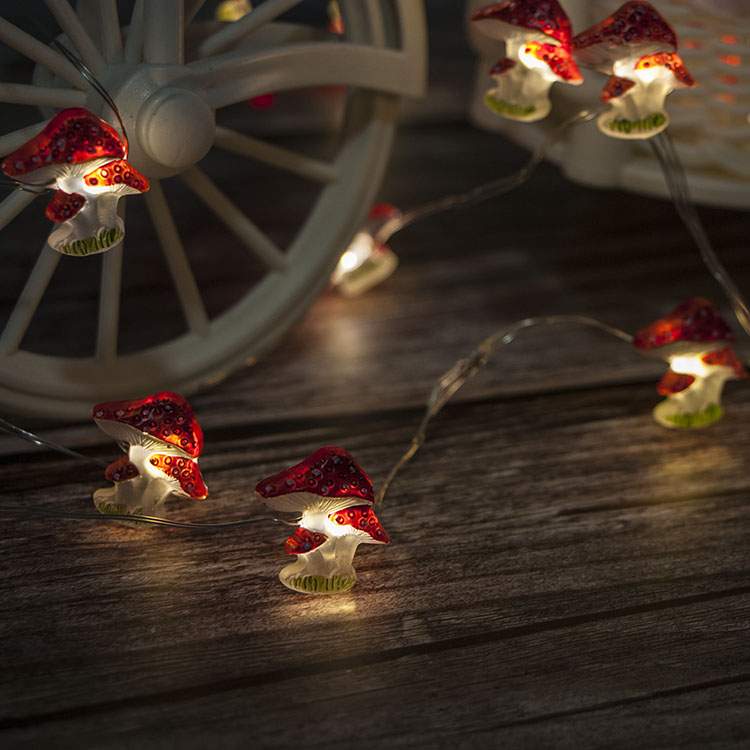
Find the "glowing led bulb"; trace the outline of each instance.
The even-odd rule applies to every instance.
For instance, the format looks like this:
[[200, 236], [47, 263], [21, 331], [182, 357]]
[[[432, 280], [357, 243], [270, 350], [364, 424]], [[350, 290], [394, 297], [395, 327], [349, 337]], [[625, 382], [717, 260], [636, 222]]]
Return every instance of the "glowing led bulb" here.
[[298, 528], [285, 544], [286, 552], [297, 555], [297, 560], [283, 569], [279, 575], [281, 582], [290, 589], [304, 593], [333, 594], [349, 590], [357, 582], [352, 560], [360, 543], [387, 544], [391, 541], [371, 508], [375, 498], [370, 479], [348, 452], [338, 447], [324, 447], [301, 462], [258, 483], [254, 491], [264, 503], [276, 511], [298, 512], [302, 514]]
[[398, 257], [384, 244], [377, 242], [375, 238], [380, 230], [389, 223], [397, 224], [402, 215], [398, 208], [390, 204], [381, 203], [374, 205], [370, 211], [366, 224], [354, 237], [341, 257], [331, 277], [331, 283], [344, 295], [350, 297], [358, 296], [387, 278], [393, 273], [398, 265]]
[[484, 103], [491, 110], [507, 118], [522, 121], [536, 121], [546, 116], [550, 110], [549, 90], [554, 81], [577, 85], [583, 80], [571, 51], [571, 27], [569, 19], [557, 0], [548, 0], [542, 10], [536, 0], [503, 0], [479, 9], [471, 17], [478, 30], [495, 39], [505, 41], [506, 55], [489, 71], [497, 86], [485, 94]]
[[637, 1], [624, 4], [610, 17], [579, 34], [572, 41], [573, 50], [578, 60], [611, 74], [601, 93], [602, 100], [610, 104], [610, 108], [598, 118], [597, 125], [602, 132], [612, 137], [624, 139], [642, 139], [652, 137], [666, 128], [670, 120], [664, 108], [665, 97], [673, 90], [694, 87], [695, 81], [676, 52], [678, 40], [674, 30], [649, 3]]
[[107, 466], [105, 476], [114, 485], [94, 491], [94, 504], [101, 513], [123, 515], [161, 515], [161, 507], [170, 494], [198, 499], [204, 499], [208, 493], [196, 462], [203, 448], [203, 434], [188, 402], [179, 394], [163, 392], [140, 399], [101, 403], [92, 408], [92, 416], [99, 427], [118, 442], [128, 454]]
[[98, 253], [116, 247], [124, 238], [124, 224], [117, 214], [117, 203], [122, 195], [146, 192], [149, 187], [148, 180], [124, 159], [126, 149], [115, 130], [108, 124], [85, 109], [75, 108], [59, 112], [39, 134], [3, 160], [2, 172], [24, 184], [57, 189], [46, 209], [47, 217], [59, 225], [51, 233], [48, 242], [52, 248], [64, 254], [81, 256]]
[[706, 426], [721, 418], [723, 411], [720, 400], [726, 380], [746, 378], [748, 374], [729, 345], [735, 340], [733, 332], [712, 304], [704, 298], [691, 298], [681, 304], [665, 317], [659, 319], [635, 335], [633, 342], [635, 347], [645, 354], [664, 358], [669, 364], [669, 368], [658, 385], [657, 392], [667, 397], [654, 408], [653, 416], [662, 426], [686, 428]]

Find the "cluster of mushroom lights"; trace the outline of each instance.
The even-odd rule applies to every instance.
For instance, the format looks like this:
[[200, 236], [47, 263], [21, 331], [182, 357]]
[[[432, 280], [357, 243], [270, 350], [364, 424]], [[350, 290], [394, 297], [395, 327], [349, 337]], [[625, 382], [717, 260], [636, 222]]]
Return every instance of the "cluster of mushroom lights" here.
[[[696, 85], [676, 52], [678, 40], [672, 28], [648, 2], [628, 2], [603, 21], [573, 37], [569, 20], [557, 0], [503, 0], [479, 9], [471, 18], [483, 33], [506, 42], [506, 55], [489, 71], [496, 84], [485, 96], [485, 104], [500, 116], [529, 122], [543, 118], [550, 112], [549, 89], [555, 81], [576, 85], [582, 81], [577, 61], [610, 75], [600, 97], [611, 106], [597, 120], [600, 131], [615, 138], [648, 138], [662, 131], [669, 122], [663, 102], [670, 90]], [[65, 255], [90, 255], [116, 247], [124, 237], [124, 225], [116, 210], [120, 196], [148, 190], [148, 180], [127, 162], [127, 142], [111, 126], [87, 110], [75, 107], [58, 113], [41, 132], [3, 160], [2, 171], [28, 190], [55, 190], [45, 212], [56, 225], [49, 237], [49, 245]], [[255, 496], [273, 511], [296, 513], [298, 526], [284, 547], [297, 560], [280, 571], [280, 581], [289, 588], [304, 593], [330, 594], [348, 591], [357, 581], [352, 558], [360, 544], [389, 544], [390, 538], [373, 511], [375, 497], [371, 480], [351, 455], [341, 447], [323, 447], [299, 463], [257, 483]], [[209, 494], [197, 464], [203, 448], [203, 433], [188, 402], [178, 394], [163, 392], [137, 399], [96, 404], [92, 418], [127, 454], [106, 467], [105, 477], [112, 485], [94, 491], [94, 504], [101, 514], [123, 516], [164, 515], [164, 505], [171, 495], [203, 500]], [[702, 428], [723, 416], [721, 397], [725, 381], [749, 377], [731, 348], [735, 334], [708, 299], [691, 298], [635, 335], [633, 345], [640, 353], [665, 359], [669, 367], [656, 389], [666, 398], [652, 410], [656, 422], [670, 428]], [[331, 282], [347, 296], [357, 296], [390, 275], [399, 263], [395, 255], [379, 238], [388, 236], [400, 226], [401, 212], [390, 204], [376, 204], [341, 258]], [[230, 0], [219, 5], [224, 20], [247, 14], [251, 6], [246, 0]], [[330, 3], [331, 32], [343, 31], [337, 4]], [[129, 526], [142, 528], [136, 519]]]
[[[640, 0], [625, 3], [606, 19], [574, 36], [568, 16], [557, 0], [502, 0], [478, 9], [471, 18], [477, 29], [491, 38], [505, 43], [505, 56], [496, 62], [489, 73], [495, 84], [484, 94], [484, 104], [494, 113], [508, 119], [526, 122], [540, 121], [552, 111], [548, 92], [554, 83], [578, 85], [584, 81], [578, 63], [589, 66], [609, 76], [599, 96], [609, 106], [597, 119], [597, 127], [604, 135], [620, 139], [647, 139], [664, 130], [670, 122], [664, 106], [666, 97], [673, 90], [694, 87], [696, 83], [677, 53], [678, 41], [675, 31], [653, 6]], [[376, 241], [369, 218], [341, 257], [332, 277], [332, 284], [348, 297], [360, 294], [386, 278], [396, 266], [391, 262], [389, 272], [384, 270], [382, 258], [391, 249]], [[348, 278], [357, 276], [351, 285]]]

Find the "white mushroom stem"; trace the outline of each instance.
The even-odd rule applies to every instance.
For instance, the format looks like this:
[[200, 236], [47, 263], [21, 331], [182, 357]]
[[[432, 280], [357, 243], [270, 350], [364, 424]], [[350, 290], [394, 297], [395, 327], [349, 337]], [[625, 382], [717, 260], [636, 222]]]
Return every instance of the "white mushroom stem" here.
[[174, 481], [170, 481], [166, 475], [150, 464], [150, 457], [156, 453], [176, 453], [167, 449], [154, 451], [139, 445], [131, 445], [128, 451], [128, 458], [138, 471], [138, 475], [132, 479], [118, 482], [111, 486], [94, 491], [94, 504], [104, 512], [108, 512], [99, 506], [103, 504], [111, 504], [107, 511], [112, 512], [117, 508], [121, 508], [124, 514], [158, 515], [161, 506], [171, 493], [183, 494]]
[[55, 226], [49, 237], [48, 242], [51, 247], [59, 252], [72, 255], [85, 255], [97, 253], [113, 248], [121, 242], [124, 236], [124, 223], [117, 213], [118, 194], [93, 194], [80, 187], [77, 192], [85, 197], [86, 202], [81, 210], [70, 219]]
[[353, 566], [353, 559], [357, 548], [362, 540], [354, 533], [341, 536], [331, 536], [320, 546], [308, 553], [297, 555], [297, 560], [281, 570], [279, 577], [282, 583], [289, 588], [306, 593], [337, 593], [351, 588], [356, 580], [356, 572]]
[[151, 475], [140, 475], [132, 479], [125, 481], [117, 482], [112, 486], [99, 489], [94, 492], [94, 503], [101, 512], [110, 513], [148, 515], [159, 515], [160, 507], [172, 491], [168, 481]]
[[665, 110], [665, 99], [678, 82], [671, 70], [663, 65], [635, 71], [636, 60], [616, 61], [613, 67], [614, 75], [631, 80], [636, 84], [621, 96], [610, 100], [610, 109], [598, 118], [598, 128], [607, 135], [624, 139], [641, 139], [653, 136], [664, 130], [669, 125], [669, 118]]
[[675, 372], [692, 375], [696, 378], [693, 383], [682, 391], [668, 396], [653, 409], [653, 416], [661, 425], [672, 428], [705, 426], [719, 419], [722, 414], [721, 398], [726, 381], [737, 377], [733, 368], [720, 365], [708, 365], [702, 361], [701, 356], [688, 356], [670, 357], [670, 367]]

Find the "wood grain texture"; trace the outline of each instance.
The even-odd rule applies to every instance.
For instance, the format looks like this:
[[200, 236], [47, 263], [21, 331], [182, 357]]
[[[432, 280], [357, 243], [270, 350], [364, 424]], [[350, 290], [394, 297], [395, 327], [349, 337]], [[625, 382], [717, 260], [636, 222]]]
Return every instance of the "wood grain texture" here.
[[[354, 591], [338, 597], [304, 597], [278, 583], [288, 528], [269, 523], [219, 532], [125, 529], [111, 523], [0, 515], [0, 745], [4, 748], [414, 748], [746, 748], [750, 743], [750, 598], [748, 434], [750, 395], [747, 381], [727, 384], [725, 418], [707, 430], [664, 431], [650, 417], [663, 364], [638, 356], [628, 345], [596, 331], [561, 326], [528, 330], [492, 360], [430, 426], [427, 444], [395, 480], [379, 516], [393, 539], [389, 547], [361, 547], [355, 561], [359, 579]], [[266, 513], [252, 497], [254, 483], [329, 443], [347, 446], [379, 485], [410, 440], [434, 380], [489, 333], [528, 315], [585, 313], [634, 332], [688, 296], [706, 295], [731, 315], [669, 203], [571, 184], [545, 164], [527, 185], [505, 197], [410, 226], [392, 239], [402, 264], [394, 277], [362, 298], [346, 300], [327, 292], [266, 359], [191, 400], [207, 436], [201, 467], [211, 494], [206, 502], [171, 502], [171, 516], [192, 521], [232, 520]], [[381, 197], [404, 208], [487, 181], [521, 166], [526, 155], [513, 145], [461, 122], [416, 122], [400, 132]], [[92, 492], [105, 483], [99, 470], [3, 436], [0, 440], [2, 504], [93, 512]], [[710, 235], [741, 288], [750, 291], [746, 213], [701, 209]], [[118, 448], [93, 425], [24, 420], [24, 425], [95, 458], [114, 459]], [[236, 265], [219, 266], [205, 249], [191, 256], [197, 276], [212, 278], [208, 307], [215, 311], [236, 293]], [[126, 284], [133, 314], [167, 283], [135, 266]], [[84, 280], [73, 277], [67, 294], [52, 291], [58, 317], [85, 316]], [[290, 193], [288, 206], [265, 206], [261, 183], [246, 186], [245, 200], [260, 200], [269, 225], [283, 227], [283, 215], [308, 197]], [[22, 274], [14, 265], [0, 281], [0, 297], [7, 302]], [[209, 235], [185, 205], [186, 230], [200, 243]], [[139, 238], [138, 210], [128, 207], [128, 232]], [[33, 335], [54, 331], [52, 311]], [[224, 187], [243, 181], [227, 171]]]

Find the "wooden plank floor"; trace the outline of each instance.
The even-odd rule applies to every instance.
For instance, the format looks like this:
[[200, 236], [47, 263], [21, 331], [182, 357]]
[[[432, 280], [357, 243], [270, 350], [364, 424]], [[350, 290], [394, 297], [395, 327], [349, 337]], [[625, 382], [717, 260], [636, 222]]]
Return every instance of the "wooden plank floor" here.
[[[102, 523], [1, 515], [0, 746], [7, 748], [461, 747], [556, 748], [744, 748], [750, 745], [750, 529], [748, 435], [750, 392], [746, 381], [727, 385], [725, 418], [705, 431], [665, 431], [650, 418], [663, 365], [596, 331], [560, 326], [528, 330], [492, 360], [431, 425], [426, 446], [396, 479], [379, 516], [393, 539], [389, 547], [361, 547], [355, 562], [360, 577], [354, 591], [338, 597], [308, 597], [288, 591], [277, 581], [288, 529], [268, 524], [213, 533], [163, 529], [136, 531]], [[388, 283], [353, 301], [327, 292], [264, 361], [191, 400], [207, 436], [201, 466], [212, 496], [198, 507], [174, 502], [173, 516], [198, 521], [238, 519], [265, 512], [251, 497], [255, 482], [328, 444], [349, 448], [379, 486], [419, 423], [428, 390], [436, 378], [489, 333], [525, 316], [583, 312], [633, 332], [691, 295], [708, 295], [731, 318], [721, 293], [702, 266], [670, 203], [574, 185], [545, 164], [527, 185], [504, 198], [414, 224], [392, 240], [402, 266]], [[508, 173], [523, 163], [524, 153], [498, 136], [478, 132], [463, 122], [412, 125], [400, 131], [381, 197], [406, 208]], [[5, 437], [0, 440], [2, 503], [89, 512], [93, 490], [105, 484], [98, 470]], [[741, 288], [750, 292], [746, 213], [702, 209], [709, 233]], [[115, 446], [90, 423], [61, 425], [24, 420], [50, 438], [102, 459], [115, 458]]]

